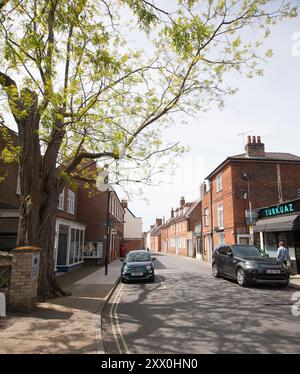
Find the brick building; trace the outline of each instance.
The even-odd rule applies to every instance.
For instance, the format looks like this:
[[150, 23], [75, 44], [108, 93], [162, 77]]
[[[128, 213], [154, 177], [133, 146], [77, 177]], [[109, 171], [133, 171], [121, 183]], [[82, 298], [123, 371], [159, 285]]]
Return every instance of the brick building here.
[[300, 157], [287, 153], [265, 152], [265, 147], [259, 137], [248, 137], [248, 141], [245, 147], [245, 153], [228, 157], [207, 176], [202, 201], [202, 213], [203, 219], [202, 234], [203, 244], [202, 259], [211, 261], [212, 249], [220, 243], [259, 243], [259, 234], [253, 234], [253, 227], [256, 221], [257, 211], [262, 207], [276, 204], [299, 197], [300, 189]]
[[83, 188], [79, 188], [78, 193], [78, 213], [81, 221], [86, 224], [84, 252], [84, 258], [86, 262], [99, 264], [104, 262], [105, 254], [107, 243], [107, 238], [109, 235], [108, 252], [108, 260], [109, 262], [119, 257], [120, 253], [119, 254], [120, 247], [123, 241], [124, 225], [124, 208], [115, 191], [103, 191], [91, 190]]
[[150, 233], [150, 248], [149, 248], [151, 251], [158, 252], [162, 251], [161, 239], [162, 219], [156, 218], [156, 222], [155, 223], [152, 227]]
[[201, 220], [201, 203], [200, 198], [193, 202], [185, 202], [184, 196], [180, 198], [180, 206], [176, 209], [171, 208], [171, 217], [165, 224], [161, 226], [161, 244], [163, 252], [185, 256], [194, 257], [196, 254], [196, 249], [197, 243], [195, 235], [195, 229]]

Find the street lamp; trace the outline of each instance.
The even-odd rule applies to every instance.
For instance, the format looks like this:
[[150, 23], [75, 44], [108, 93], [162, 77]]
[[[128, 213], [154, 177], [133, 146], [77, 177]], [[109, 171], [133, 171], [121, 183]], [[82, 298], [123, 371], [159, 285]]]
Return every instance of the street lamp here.
[[249, 175], [246, 174], [248, 173], [243, 173], [242, 175], [242, 179], [247, 181], [247, 194], [249, 206], [250, 221], [250, 225], [251, 229], [249, 230], [250, 232], [250, 239], [252, 245], [253, 243], [253, 228], [252, 211], [252, 206], [250, 192], [250, 179]]

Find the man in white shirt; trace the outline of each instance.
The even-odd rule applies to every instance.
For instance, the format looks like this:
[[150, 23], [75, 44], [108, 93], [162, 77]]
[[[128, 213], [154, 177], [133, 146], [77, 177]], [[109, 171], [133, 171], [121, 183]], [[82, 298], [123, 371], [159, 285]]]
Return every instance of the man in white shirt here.
[[279, 247], [277, 251], [277, 260], [281, 262], [285, 263], [285, 265], [287, 265], [287, 261], [290, 261], [290, 258], [288, 250], [285, 246], [285, 242], [284, 241], [280, 241], [279, 243]]

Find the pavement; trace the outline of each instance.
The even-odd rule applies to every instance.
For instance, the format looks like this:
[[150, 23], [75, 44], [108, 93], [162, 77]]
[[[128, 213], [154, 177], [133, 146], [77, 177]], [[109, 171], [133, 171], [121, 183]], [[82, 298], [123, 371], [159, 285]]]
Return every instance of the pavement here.
[[291, 276], [289, 284], [289, 286], [296, 289], [300, 289], [300, 276], [298, 273], [297, 275]]
[[[0, 317], [0, 353], [23, 354], [42, 353], [77, 354], [81, 353], [85, 354], [104, 353], [101, 325], [101, 312], [119, 282], [121, 263], [117, 260], [108, 265], [108, 275], [105, 275], [104, 267], [90, 266], [84, 266], [78, 270], [60, 275], [57, 279], [63, 288], [72, 291], [72, 296], [53, 299], [42, 303], [38, 303], [35, 309], [30, 313], [10, 313], [5, 317]], [[300, 289], [300, 275], [291, 276], [290, 287]]]
[[72, 291], [72, 296], [53, 299], [42, 303], [38, 303], [34, 311], [30, 313], [9, 313], [6, 318], [0, 317], [0, 354], [6, 353], [15, 354], [49, 353], [62, 354], [77, 354], [81, 353], [85, 354], [104, 353], [101, 330], [101, 313], [104, 306], [119, 281], [121, 264], [118, 259], [108, 265], [108, 275], [105, 275], [104, 267], [84, 266], [78, 270], [61, 275], [57, 278], [62, 288]]

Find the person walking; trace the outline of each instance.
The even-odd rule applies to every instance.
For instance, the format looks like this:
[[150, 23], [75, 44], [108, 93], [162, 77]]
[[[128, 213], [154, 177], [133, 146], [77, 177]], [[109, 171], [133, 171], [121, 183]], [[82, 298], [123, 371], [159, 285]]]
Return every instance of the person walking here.
[[288, 249], [289, 248], [285, 247], [285, 242], [280, 240], [279, 245], [277, 252], [277, 260], [284, 263], [287, 267], [288, 263], [288, 260], [290, 263], [290, 258]]

